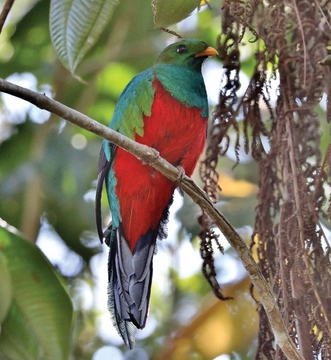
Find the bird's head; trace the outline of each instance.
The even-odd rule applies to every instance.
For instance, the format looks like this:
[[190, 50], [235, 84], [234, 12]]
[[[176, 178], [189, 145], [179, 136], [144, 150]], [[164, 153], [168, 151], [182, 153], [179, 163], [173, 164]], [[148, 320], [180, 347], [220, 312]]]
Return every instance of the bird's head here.
[[218, 53], [216, 50], [204, 42], [200, 40], [182, 40], [170, 45], [163, 50], [156, 60], [156, 64], [171, 64], [184, 66], [196, 71], [200, 71], [202, 63], [207, 57], [217, 55]]

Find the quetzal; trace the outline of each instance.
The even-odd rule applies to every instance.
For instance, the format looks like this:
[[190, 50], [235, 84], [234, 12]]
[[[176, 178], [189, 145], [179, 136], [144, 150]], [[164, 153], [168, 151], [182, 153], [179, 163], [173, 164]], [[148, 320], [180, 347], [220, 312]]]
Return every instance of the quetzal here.
[[[104, 139], [100, 154], [98, 179], [96, 195], [96, 219], [98, 232], [101, 242], [105, 240], [110, 247], [108, 269], [109, 273], [108, 296], [108, 306], [112, 316], [114, 325], [125, 342], [131, 349], [134, 345], [136, 328], [141, 329], [145, 326], [148, 313], [153, 267], [153, 258], [157, 238], [162, 239], [167, 238], [166, 225], [168, 218], [168, 212], [176, 185], [153, 168], [144, 164], [134, 156]], [[207, 57], [217, 54], [216, 50], [200, 40], [182, 40], [167, 47], [158, 57], [154, 66], [134, 77], [126, 87], [120, 97], [110, 124], [110, 128], [138, 142], [156, 149], [162, 157], [175, 166], [181, 166], [190, 177], [205, 146], [208, 114], [208, 104], [205, 86], [201, 72], [202, 63]], [[110, 226], [103, 233], [101, 214], [101, 194], [104, 181], [105, 182], [112, 218]]]

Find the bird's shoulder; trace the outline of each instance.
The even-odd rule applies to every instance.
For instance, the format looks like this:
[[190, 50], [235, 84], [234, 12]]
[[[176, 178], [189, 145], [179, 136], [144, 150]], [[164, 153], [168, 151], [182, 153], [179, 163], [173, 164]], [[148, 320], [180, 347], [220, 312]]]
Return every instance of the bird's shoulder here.
[[155, 90], [153, 87], [154, 74], [151, 68], [139, 74], [134, 77], [125, 88], [120, 97], [114, 112], [110, 125], [111, 128], [133, 139], [135, 133], [142, 136], [143, 132], [143, 116], [150, 116]]

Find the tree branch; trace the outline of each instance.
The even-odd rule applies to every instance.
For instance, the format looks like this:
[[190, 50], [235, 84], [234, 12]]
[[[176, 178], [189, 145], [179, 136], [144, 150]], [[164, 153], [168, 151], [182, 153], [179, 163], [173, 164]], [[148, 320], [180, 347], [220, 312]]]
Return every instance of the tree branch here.
[[14, 3], [14, 0], [7, 0], [0, 14], [0, 34], [2, 30], [5, 22], [10, 11]]
[[46, 96], [8, 82], [0, 78], [0, 91], [23, 99], [35, 105], [41, 109], [47, 110], [57, 115], [78, 126], [99, 136], [128, 151], [144, 162], [153, 167], [172, 181], [176, 181], [179, 185], [210, 217], [222, 232], [241, 260], [249, 274], [251, 280], [257, 292], [261, 302], [268, 316], [271, 326], [273, 330], [276, 342], [288, 359], [304, 360], [291, 340], [289, 336], [279, 310], [275, 302], [274, 297], [267, 283], [254, 260], [247, 246], [232, 226], [220, 212], [215, 207], [203, 191], [187, 176], [181, 177], [181, 171], [160, 157], [157, 151], [144, 145], [137, 143], [90, 118]]

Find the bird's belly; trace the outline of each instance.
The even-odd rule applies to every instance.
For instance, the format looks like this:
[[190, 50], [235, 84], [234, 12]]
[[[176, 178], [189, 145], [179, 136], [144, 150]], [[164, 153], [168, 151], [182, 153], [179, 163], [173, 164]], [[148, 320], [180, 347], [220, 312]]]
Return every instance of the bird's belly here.
[[[119, 202], [123, 228], [132, 249], [139, 238], [151, 229], [156, 229], [162, 217], [163, 212], [170, 200], [176, 185], [150, 166], [146, 165], [129, 153], [119, 148], [116, 153], [114, 164], [114, 169], [117, 182], [115, 189]], [[158, 150], [161, 156], [174, 165], [183, 167], [187, 175], [191, 176], [205, 144], [207, 119], [201, 117], [201, 110], [193, 107], [188, 108], [176, 101], [164, 90], [164, 94], [157, 89], [150, 117], [144, 117], [144, 132], [143, 136], [136, 135], [135, 141], [150, 146]]]
[[142, 137], [137, 135], [135, 140], [158, 150], [161, 156], [171, 163], [176, 166], [180, 165], [184, 168], [187, 175], [191, 176], [204, 147], [206, 138], [207, 118], [201, 117], [201, 109], [194, 107], [188, 107], [182, 104], [171, 96], [158, 82], [157, 82], [155, 96], [150, 117], [144, 116], [144, 133]]

